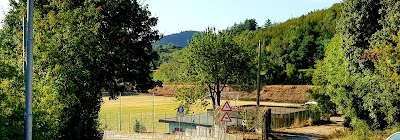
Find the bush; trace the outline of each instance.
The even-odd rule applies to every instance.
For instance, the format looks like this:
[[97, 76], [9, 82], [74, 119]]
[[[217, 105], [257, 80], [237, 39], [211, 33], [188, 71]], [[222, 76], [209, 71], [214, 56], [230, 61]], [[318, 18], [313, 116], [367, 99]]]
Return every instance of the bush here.
[[134, 132], [139, 133], [146, 132], [146, 128], [143, 123], [139, 121], [136, 119], [135, 122], [134, 126], [133, 129], [134, 127]]
[[307, 109], [309, 109], [311, 111], [311, 115], [309, 119], [307, 121], [308, 125], [312, 125], [319, 124], [321, 121], [321, 113], [322, 115], [321, 108], [319, 106], [313, 105], [312, 106], [308, 106]]

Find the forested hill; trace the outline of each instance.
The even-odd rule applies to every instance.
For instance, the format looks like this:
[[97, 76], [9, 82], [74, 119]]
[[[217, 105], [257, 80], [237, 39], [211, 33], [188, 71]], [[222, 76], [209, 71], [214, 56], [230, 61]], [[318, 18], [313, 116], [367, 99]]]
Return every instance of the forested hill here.
[[[265, 23], [258, 23], [253, 19], [248, 19], [223, 31], [229, 34], [228, 38], [232, 38], [234, 44], [243, 47], [247, 53], [251, 54], [251, 63], [253, 69], [245, 71], [256, 71], [257, 46], [260, 39], [263, 48], [261, 64], [262, 84], [311, 84], [312, 75], [316, 61], [323, 59], [324, 53], [324, 49], [329, 43], [336, 32], [336, 27], [337, 21], [340, 17], [341, 13], [341, 8], [338, 3], [329, 8], [321, 10], [316, 10], [297, 18], [289, 19], [288, 21], [277, 24], [272, 24], [269, 20]], [[180, 53], [176, 53], [176, 55], [171, 62], [160, 66], [158, 70], [154, 75], [155, 79], [163, 81], [165, 83], [181, 83], [179, 76], [180, 66], [177, 62], [185, 59], [179, 56]]]
[[155, 46], [159, 45], [164, 46], [170, 44], [172, 44], [176, 46], [181, 46], [183, 47], [188, 46], [188, 42], [190, 41], [194, 34], [201, 33], [197, 31], [182, 31], [182, 32], [169, 35], [164, 36], [162, 39], [154, 43], [153, 46]]
[[234, 37], [234, 40], [238, 43], [244, 43], [256, 50], [258, 45], [258, 41], [260, 40], [263, 46], [262, 63], [262, 69], [266, 84], [311, 84], [311, 79], [314, 66], [317, 60], [322, 60], [324, 53], [324, 49], [329, 43], [336, 32], [336, 27], [337, 21], [340, 17], [341, 13], [341, 8], [339, 4], [336, 4], [327, 9], [313, 11], [306, 15], [297, 18], [289, 19], [288, 21], [274, 25], [269, 26], [266, 24], [260, 29], [253, 31], [250, 30], [244, 31]]

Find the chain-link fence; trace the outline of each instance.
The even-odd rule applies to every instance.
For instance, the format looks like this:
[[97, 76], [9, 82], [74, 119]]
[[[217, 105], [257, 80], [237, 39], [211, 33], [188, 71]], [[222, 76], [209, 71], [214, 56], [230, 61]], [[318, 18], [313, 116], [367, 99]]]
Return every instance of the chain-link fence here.
[[[234, 108], [229, 114], [231, 122], [221, 122], [222, 115], [226, 112], [218, 110], [214, 112], [211, 110], [206, 113], [200, 114], [190, 114], [182, 115], [167, 113], [143, 113], [121, 114], [105, 114], [100, 117], [100, 121], [104, 130], [106, 135], [111, 134], [144, 134], [140, 136], [156, 138], [159, 137], [169, 137], [173, 139], [198, 139], [202, 138], [209, 139], [262, 139], [266, 130], [266, 113], [267, 109], [271, 109], [271, 113], [270, 128], [275, 129], [279, 128], [298, 127], [306, 126], [316, 120], [319, 120], [319, 115], [309, 110], [300, 108], [274, 107], [245, 107]], [[134, 137], [139, 137], [136, 135], [131, 135]]]
[[163, 123], [159, 122], [160, 119], [164, 119], [174, 117], [176, 117], [176, 114], [159, 113], [155, 113], [153, 117], [153, 113], [132, 113], [130, 114], [105, 114], [100, 116], [100, 120], [102, 128], [105, 130], [118, 132], [130, 134], [131, 133], [168, 133], [168, 127], [169, 127], [168, 123]]
[[292, 108], [274, 107], [270, 107], [272, 112], [271, 119], [271, 128], [273, 129], [280, 128], [297, 127], [301, 127], [312, 124], [312, 122], [317, 121], [320, 119], [318, 114], [307, 109], [297, 108]]

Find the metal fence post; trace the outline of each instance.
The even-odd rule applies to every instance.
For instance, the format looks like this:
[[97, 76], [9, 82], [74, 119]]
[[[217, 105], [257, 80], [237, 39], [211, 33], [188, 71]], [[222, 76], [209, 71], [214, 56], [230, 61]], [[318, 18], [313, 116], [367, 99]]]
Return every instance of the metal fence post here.
[[292, 120], [292, 116], [294, 119], [294, 113], [292, 112], [294, 112], [292, 108], [290, 108], [290, 109], [289, 113], [290, 111], [289, 116], [289, 120], [290, 124], [289, 122], [289, 128], [292, 124], [293, 126], [294, 121], [293, 123], [294, 120]]
[[301, 122], [301, 125], [304, 126], [303, 124], [304, 120], [303, 115], [303, 111], [302, 109], [300, 116], [301, 120], [300, 118]]
[[286, 127], [286, 117], [287, 119], [286, 114], [286, 110], [284, 114], [283, 112], [282, 115], [284, 120], [283, 127]]
[[117, 123], [116, 130], [116, 131], [120, 130], [118, 129], [119, 125], [119, 114], [117, 114], [116, 122], [117, 120], [116, 125]]
[[105, 114], [105, 127], [107, 130], [107, 114]]
[[[141, 118], [140, 122], [143, 126], [144, 125], [143, 120], [143, 113], [141, 113]], [[143, 133], [142, 129], [140, 129], [139, 132], [142, 133]]]
[[129, 124], [128, 129], [129, 129], [128, 132], [130, 135], [131, 125], [131, 114], [129, 114], [129, 122], [128, 126]]

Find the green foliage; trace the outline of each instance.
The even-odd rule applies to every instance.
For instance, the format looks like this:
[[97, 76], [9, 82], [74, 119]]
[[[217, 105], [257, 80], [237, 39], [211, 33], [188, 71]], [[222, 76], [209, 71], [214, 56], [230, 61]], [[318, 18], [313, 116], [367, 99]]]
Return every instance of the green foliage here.
[[250, 54], [232, 40], [233, 39], [232, 35], [224, 32], [216, 33], [214, 29], [207, 29], [206, 31], [201, 33], [201, 38], [199, 35], [195, 35], [190, 43], [190, 44], [183, 60], [185, 62], [182, 64], [183, 72], [183, 79], [194, 82], [198, 85], [202, 85], [207, 86], [212, 100], [213, 106], [220, 106], [220, 101], [221, 93], [228, 83], [234, 83], [245, 84], [250, 81], [250, 72], [248, 71], [251, 67], [250, 63], [252, 58]]
[[[309, 125], [314, 125], [320, 122], [321, 120], [321, 115], [324, 115], [321, 112], [321, 108], [320, 106], [312, 105], [310, 106], [307, 107], [307, 108], [311, 113], [308, 122]], [[324, 117], [323, 119], [325, 119]]]
[[178, 84], [180, 83], [181, 63], [174, 61], [170, 61], [160, 65], [160, 67], [158, 67], [157, 71], [155, 71], [153, 75], [153, 79], [157, 81], [162, 81], [162, 83], [167, 84]]
[[363, 127], [365, 128], [361, 128], [360, 131], [354, 130], [355, 129], [351, 130], [347, 129], [341, 130], [336, 131], [331, 137], [332, 139], [341, 140], [370, 140], [385, 139], [389, 137], [391, 135], [395, 133], [400, 131], [400, 125], [398, 124], [396, 124], [382, 131], [376, 130], [374, 131], [367, 128], [369, 127], [365, 126]]
[[98, 80], [104, 81], [102, 84], [105, 90], [117, 92], [122, 92], [122, 89], [118, 86], [122, 83], [127, 83], [133, 86], [135, 90], [145, 93], [149, 88], [153, 88], [157, 83], [154, 82], [150, 76], [151, 72], [151, 63], [158, 60], [158, 54], [153, 50], [152, 43], [153, 43], [160, 38], [158, 31], [152, 29], [157, 23], [157, 18], [151, 17], [151, 13], [146, 6], [139, 5], [138, 1], [124, 0], [122, 1], [103, 1], [100, 14], [104, 16], [101, 21], [101, 24], [99, 30], [99, 37], [101, 49], [99, 48], [100, 54], [107, 54], [99, 56], [97, 62], [92, 68], [102, 70], [98, 73], [96, 73]]
[[[174, 52], [169, 54], [167, 53], [164, 55], [171, 55], [171, 58], [167, 61], [161, 64], [158, 68], [153, 74], [153, 79], [156, 81], [162, 81], [164, 85], [165, 84], [179, 84], [184, 83], [185, 80], [183, 80], [181, 73], [183, 73], [183, 61], [185, 54], [186, 56], [187, 48], [183, 48], [185, 49], [174, 51], [172, 51]], [[163, 54], [160, 54], [161, 58]], [[162, 57], [161, 60], [163, 59]]]
[[170, 44], [163, 46], [159, 45], [154, 47], [154, 51], [157, 52], [160, 58], [159, 59], [155, 64], [152, 64], [156, 67], [157, 67], [164, 63], [168, 62], [169, 60], [173, 58], [175, 52], [183, 49], [183, 47], [172, 45], [174, 44]]
[[262, 58], [262, 71], [266, 72], [261, 81], [266, 84], [311, 84], [310, 71], [306, 72], [301, 70], [308, 69], [314, 69], [315, 62], [323, 58], [324, 49], [328, 44], [335, 33], [336, 23], [341, 14], [341, 7], [338, 3], [328, 9], [315, 11], [303, 16], [286, 21], [267, 28], [264, 28], [253, 31], [244, 31], [234, 37], [235, 42], [242, 44], [248, 48], [249, 53], [256, 53], [259, 39], [262, 41], [261, 45], [267, 47], [263, 47]]
[[205, 107], [209, 104], [207, 100], [209, 96], [206, 96], [207, 90], [208, 89], [204, 86], [200, 86], [202, 85], [198, 86], [184, 86], [177, 88], [176, 100], [180, 102], [180, 106], [184, 107], [185, 109], [185, 113], [187, 114], [192, 112], [191, 108], [196, 105], [198, 106]]
[[271, 23], [273, 22], [269, 19], [268, 18], [263, 26], [263, 28], [268, 28], [273, 26], [277, 23]]
[[[262, 48], [261, 59], [261, 71], [263, 76], [261, 78], [262, 84], [311, 84], [312, 75], [316, 61], [322, 59], [324, 55], [324, 50], [335, 33], [336, 21], [340, 18], [341, 12], [340, 4], [336, 4], [328, 9], [311, 12], [307, 15], [302, 16], [298, 18], [291, 19], [283, 23], [273, 24], [268, 20], [265, 28], [257, 28], [257, 24], [254, 19], [248, 19], [225, 30], [222, 33], [231, 35], [233, 43], [240, 47], [242, 51], [245, 51], [247, 55], [251, 56], [247, 63], [252, 66], [245, 69], [249, 74], [248, 83], [254, 82], [255, 77], [257, 73], [257, 66], [258, 42], [260, 39]], [[185, 57], [175, 57], [175, 55], [180, 56], [191, 57], [188, 51], [183, 55], [176, 55], [180, 53], [173, 53], [173, 58], [161, 65], [154, 75], [154, 79], [162, 81], [167, 84], [176, 83], [189, 83], [199, 80], [193, 79], [189, 79], [179, 74], [180, 70], [190, 66], [183, 63]], [[228, 83], [237, 84], [241, 83], [233, 80]], [[204, 49], [200, 51], [212, 51], [212, 49]], [[164, 58], [172, 58], [169, 54]], [[201, 42], [203, 45], [208, 45], [207, 43]], [[192, 39], [192, 45], [196, 38]], [[210, 53], [209, 56], [215, 56]]]
[[242, 110], [238, 111], [239, 118], [242, 119], [246, 120], [245, 126], [244, 129], [246, 129], [241, 131], [254, 132], [257, 131], [255, 130], [261, 128], [264, 122], [266, 110], [261, 108], [245, 108]]
[[238, 24], [235, 23], [234, 25], [226, 30], [226, 32], [228, 32], [235, 35], [239, 34], [245, 31], [249, 31], [248, 30], [252, 31], [256, 30], [258, 26], [256, 20], [254, 19], [246, 19], [245, 21]]
[[346, 67], [347, 63], [344, 59], [344, 55], [341, 47], [341, 41], [339, 36], [335, 34], [335, 36], [325, 50], [325, 58], [321, 61], [317, 61], [316, 68], [312, 81], [316, 87], [310, 91], [311, 98], [316, 99], [320, 106], [322, 114], [328, 114], [332, 115], [336, 113], [336, 105], [343, 102], [337, 98], [330, 98], [333, 97], [337, 97], [344, 96], [343, 90], [336, 89], [336, 87], [340, 87], [345, 86], [346, 77], [350, 76], [346, 72]]
[[146, 132], [146, 128], [143, 123], [144, 122], [140, 122], [140, 121], [136, 119], [134, 125], [133, 130], [134, 128], [134, 132], [139, 133]]
[[[34, 32], [34, 43], [33, 108], [34, 119], [33, 124], [33, 139], [102, 139], [102, 133], [99, 127], [98, 114], [102, 100], [101, 95], [101, 90], [111, 91], [112, 95], [124, 90], [120, 85], [127, 84], [133, 85], [137, 91], [145, 91], [156, 84], [151, 78], [150, 63], [157, 60], [158, 56], [152, 49], [152, 43], [159, 38], [158, 32], [151, 29], [156, 23], [157, 19], [152, 17], [146, 6], [139, 5], [136, 1], [35, 1]], [[0, 38], [0, 52], [1, 62], [0, 70], [9, 69], [0, 73], [0, 122], [8, 125], [0, 125], [1, 137], [7, 139], [22, 139], [23, 135], [24, 107], [24, 97], [22, 71], [22, 25], [21, 19], [26, 14], [25, 7], [25, 2], [19, 2], [11, 1], [12, 8], [6, 17], [4, 25]]]
[[400, 29], [397, 25], [400, 21], [399, 17], [400, 15], [399, 8], [400, 2], [394, 1], [352, 0], [345, 0], [342, 5], [342, 17], [338, 23], [338, 34], [331, 42], [325, 51], [325, 57], [323, 61], [317, 63], [317, 68], [314, 74], [313, 83], [319, 86], [314, 91], [312, 96], [320, 100], [319, 102], [326, 102], [331, 101], [337, 105], [345, 114], [351, 120], [350, 125], [355, 128], [357, 136], [364, 138], [368, 135], [362, 134], [363, 130], [372, 129], [383, 129], [400, 121], [399, 114], [400, 102], [397, 75], [397, 64], [398, 54], [397, 50], [399, 41], [398, 37], [394, 36]]

